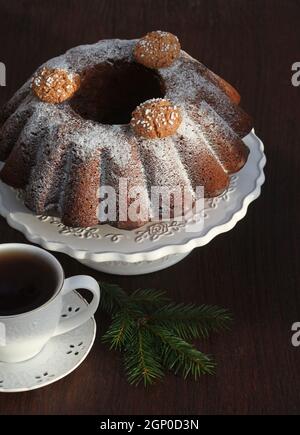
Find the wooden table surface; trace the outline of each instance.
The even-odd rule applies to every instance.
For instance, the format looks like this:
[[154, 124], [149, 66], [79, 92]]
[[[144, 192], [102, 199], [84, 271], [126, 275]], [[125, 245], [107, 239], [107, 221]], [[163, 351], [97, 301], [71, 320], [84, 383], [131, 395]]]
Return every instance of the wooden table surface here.
[[[300, 88], [291, 86], [291, 65], [300, 59], [300, 0], [294, 0], [25, 0], [0, 0], [0, 60], [7, 66], [7, 86], [0, 88], [0, 103], [4, 103], [42, 62], [82, 43], [92, 43], [103, 38], [133, 38], [155, 29], [164, 29], [177, 34], [184, 49], [236, 86], [241, 91], [244, 108], [254, 116], [256, 131], [265, 143], [268, 162], [266, 173], [267, 180], [260, 198], [251, 205], [246, 218], [231, 231], [218, 237], [205, 247], [196, 250], [178, 265], [161, 272], [139, 277], [121, 277], [102, 274], [84, 267], [65, 255], [57, 255], [68, 276], [75, 274], [90, 274], [98, 279], [119, 283], [127, 290], [150, 287], [165, 289], [176, 301], [216, 304], [229, 308], [234, 313], [235, 323], [232, 332], [211, 337], [204, 347], [206, 351], [215, 354], [219, 364], [216, 377], [204, 377], [197, 383], [170, 375], [161, 383], [146, 391], [143, 387], [130, 387], [124, 378], [119, 355], [108, 350], [99, 340], [105, 323], [101, 315], [97, 315], [98, 337], [90, 355], [80, 368], [66, 378], [44, 389], [20, 394], [0, 394], [0, 414], [198, 414], [277, 414], [297, 414], [300, 410], [300, 350], [291, 346], [291, 324], [300, 320], [299, 252], [300, 248], [299, 213]], [[8, 226], [0, 217], [0, 243], [26, 241], [22, 235]]]

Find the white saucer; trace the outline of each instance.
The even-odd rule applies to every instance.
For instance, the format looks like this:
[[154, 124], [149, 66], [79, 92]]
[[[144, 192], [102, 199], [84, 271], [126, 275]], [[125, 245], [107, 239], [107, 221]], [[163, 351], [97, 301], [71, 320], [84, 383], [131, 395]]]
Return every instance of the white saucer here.
[[[82, 363], [89, 353], [95, 340], [96, 332], [96, 325], [94, 317], [80, 327], [63, 335], [52, 338], [40, 353], [35, 357], [27, 361], [13, 364], [5, 363], [0, 363], [0, 392], [19, 392], [37, 389], [53, 383], [63, 378], [72, 372]], [[62, 315], [64, 317], [69, 317], [85, 307], [87, 303], [77, 292], [72, 292], [66, 295]]]
[[0, 181], [0, 214], [5, 217], [9, 225], [23, 233], [29, 241], [40, 245], [49, 250], [62, 252], [95, 269], [109, 273], [128, 275], [148, 273], [166, 268], [178, 262], [190, 253], [194, 248], [203, 246], [208, 243], [219, 234], [229, 231], [246, 215], [249, 204], [259, 197], [265, 178], [263, 170], [266, 162], [263, 143], [255, 134], [253, 129], [243, 140], [248, 147], [250, 152], [246, 165], [237, 173], [232, 176], [229, 188], [220, 196], [205, 201], [204, 219], [204, 226], [199, 231], [199, 224], [194, 218], [181, 221], [150, 223], [139, 229], [130, 231], [121, 230], [108, 225], [102, 225], [86, 228], [73, 228], [65, 226], [60, 219], [49, 216], [37, 216], [25, 207], [21, 191], [17, 191]]

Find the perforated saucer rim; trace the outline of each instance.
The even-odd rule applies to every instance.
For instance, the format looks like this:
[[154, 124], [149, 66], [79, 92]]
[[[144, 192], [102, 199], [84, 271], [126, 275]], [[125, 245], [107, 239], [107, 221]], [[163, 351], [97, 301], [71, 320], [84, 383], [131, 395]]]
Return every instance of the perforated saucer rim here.
[[[0, 393], [8, 393], [29, 391], [41, 388], [54, 383], [62, 379], [71, 373], [81, 365], [90, 352], [94, 343], [96, 335], [96, 323], [93, 317], [89, 321], [74, 330], [62, 335], [52, 338], [37, 356], [27, 361], [13, 364], [9, 363], [0, 362]], [[77, 292], [73, 291], [65, 296], [62, 316], [68, 316], [85, 307], [87, 303], [83, 297]]]

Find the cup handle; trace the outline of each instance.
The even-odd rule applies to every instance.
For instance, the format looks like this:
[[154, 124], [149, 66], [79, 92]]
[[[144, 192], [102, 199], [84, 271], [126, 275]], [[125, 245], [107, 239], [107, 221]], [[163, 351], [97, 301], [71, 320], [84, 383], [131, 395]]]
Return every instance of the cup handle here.
[[83, 275], [79, 275], [66, 279], [63, 286], [61, 292], [63, 296], [74, 290], [79, 289], [84, 289], [88, 290], [93, 293], [93, 298], [90, 304], [84, 309], [73, 315], [72, 317], [64, 319], [61, 318], [60, 322], [57, 328], [54, 333], [54, 336], [60, 335], [68, 332], [78, 327], [83, 324], [87, 321], [93, 316], [97, 309], [99, 304], [100, 298], [100, 289], [98, 284], [96, 280], [92, 277]]

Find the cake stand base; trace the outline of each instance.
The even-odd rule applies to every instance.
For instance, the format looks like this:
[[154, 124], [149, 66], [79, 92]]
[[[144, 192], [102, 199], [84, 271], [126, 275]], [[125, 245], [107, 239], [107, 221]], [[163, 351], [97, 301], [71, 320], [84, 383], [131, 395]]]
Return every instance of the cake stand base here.
[[141, 261], [132, 263], [119, 261], [103, 262], [98, 262], [90, 260], [78, 260], [83, 264], [91, 268], [105, 273], [119, 275], [138, 275], [147, 274], [159, 271], [170, 267], [182, 260], [190, 254], [190, 252], [182, 254], [174, 254], [166, 256], [157, 260], [149, 261]]

